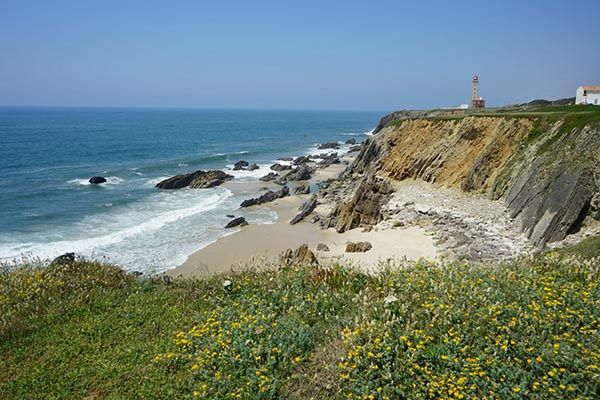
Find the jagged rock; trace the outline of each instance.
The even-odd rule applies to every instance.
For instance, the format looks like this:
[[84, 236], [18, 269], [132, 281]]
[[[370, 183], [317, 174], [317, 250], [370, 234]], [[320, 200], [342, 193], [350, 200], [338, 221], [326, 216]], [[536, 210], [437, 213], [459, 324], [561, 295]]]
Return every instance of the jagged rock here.
[[361, 144], [357, 145], [354, 145], [350, 147], [348, 152], [359, 152], [361, 150], [362, 146]]
[[382, 220], [381, 210], [382, 206], [386, 203], [393, 190], [388, 181], [377, 177], [369, 176], [359, 184], [352, 199], [348, 202], [341, 205], [336, 208], [330, 217], [330, 224], [334, 224], [337, 231], [341, 233], [348, 230], [367, 225], [374, 225]]
[[311, 168], [305, 165], [300, 165], [299, 167], [295, 169], [288, 173], [285, 177], [287, 181], [301, 181], [308, 180], [311, 178], [311, 174], [312, 172]]
[[195, 188], [208, 188], [220, 185], [226, 181], [234, 178], [233, 176], [218, 170], [206, 171], [199, 170], [191, 173], [178, 175], [159, 182], [155, 187], [162, 189], [178, 189], [186, 187]]
[[339, 149], [340, 147], [339, 143], [335, 142], [327, 142], [319, 145], [318, 148], [319, 150], [328, 149]]
[[364, 241], [366, 242], [351, 242], [347, 243], [345, 252], [364, 252], [368, 251], [372, 248], [372, 244], [369, 242]]
[[310, 187], [307, 185], [300, 185], [296, 187], [295, 187], [293, 191], [294, 196], [295, 195], [308, 194], [310, 193]]
[[107, 181], [106, 178], [105, 178], [101, 176], [94, 176], [89, 179], [89, 183], [92, 184], [99, 184], [104, 183]]
[[336, 153], [332, 153], [322, 157], [321, 161], [317, 164], [322, 167], [327, 166], [334, 164], [339, 164], [340, 160]]
[[242, 208], [261, 204], [273, 201], [277, 199], [282, 198], [290, 194], [289, 188], [285, 185], [283, 188], [277, 191], [269, 191], [258, 197], [259, 198], [254, 198], [243, 201], [240, 206]]
[[280, 260], [283, 265], [287, 267], [291, 266], [304, 265], [318, 265], [317, 259], [314, 253], [309, 249], [307, 244], [303, 244], [295, 250], [288, 249], [280, 255]]
[[290, 225], [294, 225], [299, 222], [301, 221], [312, 212], [316, 208], [317, 202], [317, 196], [313, 194], [309, 200], [303, 203], [299, 209], [300, 212], [290, 221]]
[[235, 218], [228, 223], [226, 224], [225, 228], [231, 228], [239, 226], [247, 226], [248, 224], [244, 217], [239, 217]]
[[235, 215], [231, 214], [227, 214], [226, 217], [230, 218], [232, 218], [230, 219], [235, 218]]
[[50, 266], [55, 266], [60, 265], [69, 264], [75, 261], [76, 260], [75, 253], [71, 252], [67, 252], [57, 257], [51, 262]]
[[271, 170], [281, 172], [279, 171], [290, 170], [293, 168], [289, 165], [284, 165], [277, 163], [276, 163], [270, 166], [270, 168]]
[[254, 164], [249, 165], [247, 168], [248, 171], [252, 171], [256, 170], [260, 168], [256, 163], [252, 163]]
[[316, 248], [317, 251], [329, 252], [330, 250], [328, 246], [324, 243], [319, 243]]
[[295, 158], [292, 163], [294, 165], [300, 165], [311, 161], [309, 157], [305, 156], [300, 156], [296, 158]]
[[233, 169], [235, 171], [244, 169], [249, 166], [249, 163], [246, 161], [242, 160], [235, 163]]
[[350, 145], [355, 145], [356, 143], [356, 139], [352, 138], [347, 140], [346, 139], [345, 144]]
[[276, 159], [279, 161], [292, 161], [295, 159], [292, 157], [280, 157]]
[[277, 179], [277, 176], [278, 178], [279, 174], [273, 172], [269, 172], [268, 174], [258, 179], [261, 181], [271, 181]]

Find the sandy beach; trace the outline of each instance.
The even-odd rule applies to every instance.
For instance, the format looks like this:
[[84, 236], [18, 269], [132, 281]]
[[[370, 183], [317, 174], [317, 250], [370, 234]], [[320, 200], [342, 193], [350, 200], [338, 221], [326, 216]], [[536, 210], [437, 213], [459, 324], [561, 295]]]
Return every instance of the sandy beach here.
[[[243, 268], [259, 258], [262, 264], [277, 260], [280, 254], [287, 249], [295, 249], [305, 243], [316, 255], [321, 264], [325, 264], [342, 261], [369, 272], [375, 272], [381, 268], [381, 264], [392, 260], [425, 258], [434, 259], [438, 254], [430, 233], [417, 226], [380, 229], [376, 226], [373, 230], [366, 232], [361, 229], [355, 229], [339, 234], [333, 228], [323, 229], [317, 224], [313, 224], [305, 220], [293, 226], [288, 223], [298, 212], [298, 207], [311, 195], [292, 195], [257, 207], [268, 207], [277, 214], [277, 220], [274, 224], [250, 225], [240, 228], [235, 232], [222, 238], [189, 256], [185, 263], [166, 273], [172, 276], [203, 276], [239, 268]], [[346, 164], [336, 164], [317, 171], [308, 183], [313, 187], [319, 182], [336, 177], [346, 168]], [[252, 186], [272, 188], [276, 185], [259, 182], [234, 182], [224, 184], [228, 189], [248, 191]], [[363, 253], [345, 253], [346, 242], [368, 241], [373, 245], [372, 249]], [[316, 208], [315, 213], [327, 213], [331, 205], [324, 204]], [[318, 243], [324, 243], [331, 251], [315, 251]], [[347, 156], [346, 161], [352, 160]]]

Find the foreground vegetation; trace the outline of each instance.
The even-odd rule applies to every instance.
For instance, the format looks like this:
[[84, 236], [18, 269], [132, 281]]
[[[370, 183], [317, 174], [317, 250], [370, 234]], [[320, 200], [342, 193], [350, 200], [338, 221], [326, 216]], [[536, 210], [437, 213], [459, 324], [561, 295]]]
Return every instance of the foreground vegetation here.
[[[526, 259], [505, 266], [485, 266], [466, 263], [405, 263], [373, 277], [342, 266], [289, 268], [278, 271], [250, 271], [202, 280], [183, 280], [168, 284], [159, 279], [133, 277], [114, 267], [84, 261], [42, 268], [27, 266], [0, 273], [0, 398], [342, 398], [346, 399], [507, 398], [594, 399], [600, 396], [600, 258], [577, 258], [565, 251]], [[587, 244], [588, 257], [598, 256], [597, 242]]]

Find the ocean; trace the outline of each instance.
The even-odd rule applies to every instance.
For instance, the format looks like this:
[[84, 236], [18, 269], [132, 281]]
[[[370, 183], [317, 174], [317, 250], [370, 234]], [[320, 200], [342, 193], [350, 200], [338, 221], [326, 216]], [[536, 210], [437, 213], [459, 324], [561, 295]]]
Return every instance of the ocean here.
[[[157, 182], [171, 176], [200, 169], [221, 169], [235, 176], [234, 181], [255, 180], [269, 172], [268, 166], [279, 157], [305, 155], [315, 152], [317, 143], [333, 141], [343, 142], [352, 136], [362, 142], [385, 112], [334, 111], [270, 111], [248, 110], [37, 108], [0, 108], [0, 261], [6, 262], [23, 256], [50, 259], [66, 252], [117, 264], [128, 270], [156, 273], [180, 265], [191, 254], [229, 233], [223, 227], [228, 220], [227, 214], [243, 215], [252, 224], [274, 223], [276, 215], [266, 207], [239, 210], [241, 201], [258, 193], [233, 193], [224, 187], [165, 191], [154, 188]], [[229, 171], [234, 163], [242, 159], [261, 166], [257, 171]], [[107, 183], [91, 186], [87, 179], [97, 175], [107, 177]]]

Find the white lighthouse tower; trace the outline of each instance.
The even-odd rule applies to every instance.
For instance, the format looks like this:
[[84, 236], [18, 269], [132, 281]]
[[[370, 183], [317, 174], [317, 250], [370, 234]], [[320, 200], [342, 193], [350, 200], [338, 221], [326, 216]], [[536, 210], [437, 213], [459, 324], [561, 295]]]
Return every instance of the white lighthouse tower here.
[[472, 108], [484, 108], [485, 106], [485, 100], [481, 97], [480, 97], [478, 93], [479, 79], [477, 75], [473, 75], [472, 86], [472, 99], [471, 104]]

